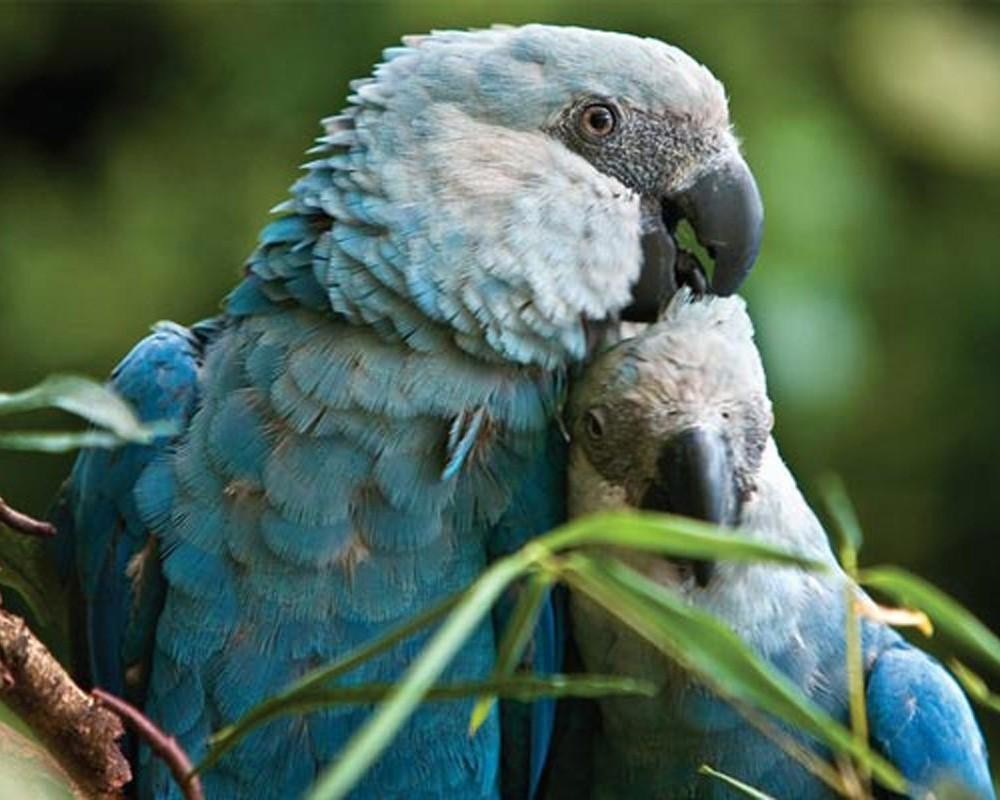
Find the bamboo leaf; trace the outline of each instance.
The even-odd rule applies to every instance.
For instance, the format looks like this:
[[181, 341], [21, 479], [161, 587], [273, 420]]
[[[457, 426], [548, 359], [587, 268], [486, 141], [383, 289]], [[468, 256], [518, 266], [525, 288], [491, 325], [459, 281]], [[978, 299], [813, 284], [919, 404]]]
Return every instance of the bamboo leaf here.
[[771, 714], [839, 752], [851, 755], [871, 770], [881, 783], [898, 792], [905, 791], [906, 783], [898, 771], [807, 698], [786, 677], [758, 658], [738, 636], [709, 614], [687, 605], [671, 592], [620, 563], [606, 558], [580, 556], [566, 563], [565, 579], [576, 590], [582, 592], [620, 618], [657, 648], [696, 674], [724, 697]]
[[850, 499], [843, 482], [838, 476], [828, 475], [821, 483], [821, 492], [841, 544], [841, 550], [846, 547], [855, 553], [860, 550], [863, 543], [862, 529], [853, 504]]
[[826, 564], [795, 554], [769, 544], [751, 539], [741, 533], [689, 518], [672, 515], [646, 512], [617, 511], [597, 513], [571, 522], [533, 541], [530, 546], [553, 551], [589, 546], [618, 546], [677, 557], [719, 559], [742, 561], [764, 561], [791, 564], [815, 571], [823, 571], [829, 568]]
[[[427, 691], [423, 702], [464, 700], [482, 694], [525, 702], [531, 702], [541, 698], [580, 697], [589, 698], [613, 695], [632, 695], [653, 696], [657, 688], [648, 681], [619, 676], [594, 674], [541, 676], [530, 674], [517, 674], [512, 676], [487, 680], [436, 684]], [[383, 701], [392, 691], [395, 685], [390, 683], [369, 683], [367, 684], [315, 688], [297, 695], [294, 700], [273, 711], [261, 724], [286, 715], [303, 714], [323, 710], [332, 706], [373, 704]]]
[[992, 692], [983, 678], [971, 670], [958, 660], [952, 659], [949, 663], [949, 667], [968, 695], [976, 702], [995, 713], [1000, 713], [1000, 695]]
[[729, 775], [714, 769], [706, 763], [699, 767], [699, 773], [719, 780], [725, 783], [737, 791], [756, 800], [776, 800], [771, 796]]
[[96, 430], [86, 430], [77, 432], [0, 432], [0, 449], [53, 453], [61, 453], [83, 448], [112, 448], [117, 447], [130, 441], [112, 432]]
[[1000, 672], [1000, 639], [958, 602], [928, 582], [900, 568], [886, 566], [862, 570], [860, 577], [861, 583], [891, 597], [898, 603], [918, 608], [928, 615], [936, 628], [987, 661], [994, 671]]
[[101, 384], [88, 378], [72, 375], [53, 375], [31, 388], [14, 394], [0, 393], [0, 415], [9, 414], [47, 408], [58, 408], [78, 416], [127, 440], [138, 441], [146, 435], [144, 428], [128, 404], [113, 391]]

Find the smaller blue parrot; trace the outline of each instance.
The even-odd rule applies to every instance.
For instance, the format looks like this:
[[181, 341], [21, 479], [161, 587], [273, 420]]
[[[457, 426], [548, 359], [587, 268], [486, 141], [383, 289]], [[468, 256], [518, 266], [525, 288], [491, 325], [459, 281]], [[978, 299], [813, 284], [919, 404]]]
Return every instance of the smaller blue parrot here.
[[[696, 300], [682, 289], [659, 322], [605, 352], [588, 369], [569, 400], [569, 504], [571, 516], [620, 506], [676, 513], [740, 529], [745, 534], [830, 565], [826, 574], [773, 565], [672, 560], [632, 550], [614, 552], [637, 570], [723, 621], [829, 714], [846, 723], [849, 714], [844, 635], [846, 577], [835, 560], [823, 530], [780, 457], [772, 435], [773, 418], [763, 369], [743, 301], [736, 297]], [[582, 779], [595, 797], [662, 798], [732, 798], [734, 789], [697, 771], [706, 763], [777, 798], [804, 800], [832, 796], [832, 791], [727, 703], [584, 597], [570, 599], [571, 630], [583, 665], [587, 672], [624, 674], [649, 679], [660, 689], [655, 699], [607, 698], [596, 703], [596, 720], [576, 728], [592, 756], [568, 755], [564, 745], [554, 754], [555, 775], [580, 774], [589, 762], [594, 772]], [[871, 744], [902, 772], [914, 797], [927, 797], [931, 789], [950, 782], [978, 799], [994, 800], [984, 741], [965, 697], [947, 671], [884, 624], [862, 619], [862, 651]], [[818, 745], [789, 730], [803, 744], [818, 750]]]

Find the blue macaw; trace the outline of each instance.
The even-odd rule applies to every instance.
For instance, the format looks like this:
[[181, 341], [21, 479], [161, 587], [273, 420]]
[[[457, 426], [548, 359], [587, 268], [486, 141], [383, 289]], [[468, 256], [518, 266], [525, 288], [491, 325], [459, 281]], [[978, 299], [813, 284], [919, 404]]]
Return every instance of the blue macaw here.
[[[731, 131], [723, 88], [710, 72], [679, 50], [658, 41], [590, 30], [534, 25], [412, 37], [388, 50], [370, 78], [355, 82], [345, 111], [328, 119], [304, 175], [276, 211], [220, 317], [192, 328], [161, 324], [116, 369], [111, 383], [149, 419], [172, 419], [182, 432], [150, 446], [81, 454], [62, 499], [62, 554], [82, 593], [90, 679], [108, 690], [130, 696], [198, 760], [209, 735], [285, 685], [468, 584], [489, 561], [563, 518], [564, 447], [554, 425], [569, 369], [586, 355], [595, 330], [624, 316], [647, 320], [677, 284], [680, 260], [672, 231], [683, 217], [714, 256], [713, 289], [732, 292], [747, 274], [758, 250], [762, 218], [760, 196]], [[538, 703], [524, 720], [496, 714], [470, 739], [468, 701], [423, 706], [356, 790], [356, 796], [376, 798], [494, 798], [500, 791], [501, 723], [521, 726], [502, 754], [521, 796], [537, 787], [551, 726], [552, 704]], [[253, 735], [203, 777], [209, 798], [290, 798], [302, 793], [371, 711], [354, 707], [277, 720]], [[458, 656], [446, 679], [483, 680], [494, 666], [494, 629], [484, 625]], [[398, 679], [427, 637], [416, 636], [349, 675], [351, 683]], [[140, 752], [137, 781], [143, 798], [178, 797], [164, 766]], [[558, 664], [557, 627], [550, 607], [540, 624], [533, 666], [551, 670]]]
[[[606, 508], [629, 507], [672, 512], [738, 528], [745, 534], [829, 565], [826, 574], [764, 564], [672, 560], [631, 551], [615, 551], [635, 569], [719, 618], [827, 712], [846, 724], [849, 717], [845, 651], [845, 576], [832, 555], [826, 535], [780, 457], [771, 433], [774, 420], [750, 320], [738, 296], [694, 301], [685, 288], [674, 297], [661, 321], [600, 355], [573, 389], [569, 404], [569, 511], [573, 515]], [[601, 699], [589, 724], [569, 723], [553, 757], [555, 797], [581, 797], [580, 789], [563, 794], [574, 778], [587, 784], [582, 796], [644, 798], [728, 798], [737, 795], [728, 785], [697, 771], [705, 763], [776, 798], [803, 800], [835, 796], [831, 790], [725, 701], [585, 598], [574, 595], [570, 601], [571, 631], [585, 670], [649, 678], [659, 689], [656, 699]], [[915, 798], [944, 782], [958, 785], [973, 797], [994, 800], [985, 745], [966, 698], [946, 670], [883, 623], [862, 618], [862, 653], [871, 744], [902, 772]], [[872, 605], [862, 591], [856, 589], [858, 601]], [[821, 748], [797, 735], [799, 745]]]

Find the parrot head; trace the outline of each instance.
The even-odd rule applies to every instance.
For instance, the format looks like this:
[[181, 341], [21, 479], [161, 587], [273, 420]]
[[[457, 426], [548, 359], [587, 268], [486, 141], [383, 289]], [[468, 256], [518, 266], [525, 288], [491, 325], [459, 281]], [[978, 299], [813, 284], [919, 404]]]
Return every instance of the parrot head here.
[[[570, 513], [576, 515], [607, 508], [635, 508], [683, 515], [725, 526], [739, 526], [744, 508], [753, 498], [765, 448], [770, 438], [773, 420], [762, 364], [753, 340], [753, 329], [742, 300], [738, 297], [694, 299], [688, 288], [679, 290], [659, 322], [598, 356], [571, 394], [567, 422], [570, 435]], [[699, 561], [673, 564], [691, 572], [701, 587], [709, 582], [714, 565]]]
[[517, 362], [552, 366], [587, 355], [589, 324], [621, 318], [651, 321], [690, 271], [688, 257], [677, 248], [677, 223], [686, 219], [716, 264], [707, 288], [720, 295], [735, 292], [751, 269], [760, 244], [763, 214], [760, 195], [731, 129], [724, 89], [708, 70], [680, 50], [656, 40], [586, 29], [530, 25], [463, 32], [449, 31], [405, 38], [402, 46], [388, 49], [371, 77], [352, 84], [351, 108], [326, 122], [327, 134], [319, 144], [336, 155], [320, 168], [335, 170], [332, 189], [341, 199], [336, 204], [317, 191], [311, 205], [348, 207], [365, 225], [387, 227], [408, 294], [421, 313], [455, 330], [459, 346]]

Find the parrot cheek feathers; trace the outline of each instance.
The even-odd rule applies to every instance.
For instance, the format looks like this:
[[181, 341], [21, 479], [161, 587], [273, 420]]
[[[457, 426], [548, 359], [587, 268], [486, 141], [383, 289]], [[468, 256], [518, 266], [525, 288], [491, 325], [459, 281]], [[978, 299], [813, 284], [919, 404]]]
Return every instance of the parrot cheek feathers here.
[[580, 447], [571, 447], [569, 459], [569, 473], [572, 478], [569, 482], [568, 501], [568, 509], [571, 517], [576, 517], [595, 512], [616, 509], [626, 509], [631, 507], [625, 487], [616, 484], [606, 479], [590, 462]]
[[409, 265], [409, 283], [429, 286], [428, 313], [446, 323], [454, 318], [472, 319], [489, 347], [511, 361], [550, 365], [580, 358], [586, 354], [585, 322], [604, 320], [618, 313], [628, 302], [639, 272], [641, 216], [638, 195], [614, 178], [601, 173], [553, 139], [538, 132], [503, 130], [443, 106], [436, 111], [439, 136], [432, 142], [414, 142], [408, 152], [421, 152], [421, 157], [401, 161], [394, 153], [381, 154], [396, 169], [381, 168], [385, 191], [399, 205], [406, 205], [418, 221], [402, 240]]

